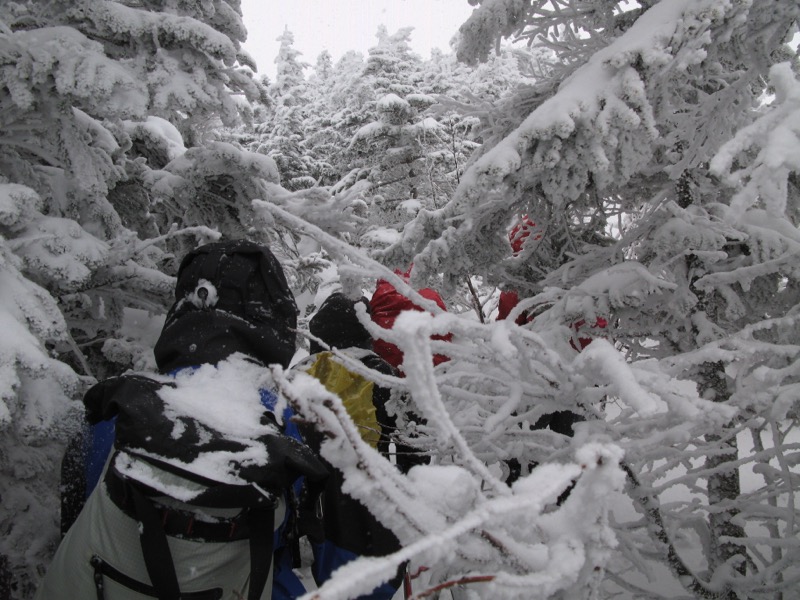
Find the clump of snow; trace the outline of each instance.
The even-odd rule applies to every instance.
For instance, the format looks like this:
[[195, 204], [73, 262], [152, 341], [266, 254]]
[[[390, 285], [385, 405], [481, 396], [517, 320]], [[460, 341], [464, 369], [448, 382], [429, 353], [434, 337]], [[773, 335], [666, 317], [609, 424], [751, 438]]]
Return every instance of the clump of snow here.
[[[63, 96], [91, 102], [96, 116], [132, 116], [145, 114], [148, 98], [145, 82], [134, 78], [129, 67], [107, 57], [101, 44], [86, 37], [73, 27], [57, 26], [15, 31], [10, 39], [19, 43], [26, 51], [19, 55], [16, 67], [21, 72], [37, 72], [45, 66], [53, 71], [51, 75], [58, 93]], [[10, 92], [12, 100], [21, 108], [29, 109], [35, 101], [35, 95], [28, 89], [28, 85], [13, 86]]]
[[512, 325], [513, 321], [504, 320], [498, 322], [492, 329], [491, 343], [492, 347], [501, 355], [512, 359], [518, 351], [509, 338], [509, 329]]
[[[639, 306], [647, 295], [677, 288], [676, 284], [665, 280], [653, 274], [646, 267], [632, 260], [610, 267], [604, 271], [588, 278], [578, 286], [580, 290], [591, 296], [607, 296], [610, 307]], [[565, 313], [580, 316], [582, 312], [570, 308], [568, 301]]]
[[514, 483], [513, 488], [515, 495], [535, 494], [542, 498], [542, 504], [554, 502], [567, 486], [570, 480], [577, 479], [581, 473], [580, 466], [573, 464], [558, 464], [552, 463], [536, 467], [528, 476], [521, 478]]
[[420, 122], [415, 125], [415, 129], [419, 130], [421, 132], [429, 132], [438, 130], [442, 129], [442, 125], [433, 117], [426, 117]]
[[58, 217], [42, 216], [24, 228], [13, 241], [13, 247], [16, 254], [23, 258], [28, 269], [41, 274], [43, 279], [56, 282], [64, 289], [71, 290], [81, 285], [108, 256], [109, 248], [108, 244], [90, 234], [74, 220]]
[[1, 183], [0, 188], [0, 224], [14, 229], [18, 226], [32, 220], [42, 207], [43, 203], [39, 195], [29, 187], [11, 183]]
[[54, 300], [48, 292], [20, 274], [21, 261], [9, 251], [6, 244], [0, 237], [0, 329], [3, 333], [0, 337], [0, 423], [14, 422], [19, 431], [35, 432], [44, 431], [63, 420], [69, 401], [69, 395], [77, 385], [78, 377], [65, 363], [51, 358], [44, 344], [66, 340], [67, 327], [64, 318]]
[[368, 248], [385, 248], [393, 244], [399, 240], [401, 234], [395, 229], [387, 227], [377, 227], [363, 234], [360, 239], [361, 244]]
[[614, 394], [619, 396], [621, 400], [636, 410], [641, 417], [651, 416], [659, 411], [663, 404], [657, 395], [643, 388], [637, 380], [634, 372], [626, 363], [623, 356], [610, 344], [606, 340], [596, 339], [579, 354], [575, 361], [577, 368], [589, 372], [602, 373], [602, 378], [611, 384]]
[[129, 36], [134, 39], [144, 38], [155, 35], [158, 39], [168, 41], [175, 46], [180, 47], [184, 44], [223, 61], [228, 65], [233, 65], [236, 59], [236, 49], [232, 41], [227, 35], [192, 17], [175, 15], [164, 12], [151, 12], [115, 3], [104, 3], [87, 7], [73, 8], [73, 18], [80, 18], [82, 10], [88, 12], [93, 22], [101, 26], [102, 30], [109, 35], [113, 34]]
[[356, 143], [362, 141], [368, 141], [386, 132], [387, 125], [381, 121], [377, 121], [366, 124], [358, 129], [350, 140], [349, 147], [351, 147]]
[[130, 135], [139, 135], [147, 138], [155, 142], [165, 150], [167, 161], [171, 161], [182, 155], [186, 150], [182, 136], [176, 127], [166, 120], [162, 118], [150, 115], [144, 122], [122, 121], [126, 132]]
[[[732, 186], [740, 187], [731, 201], [731, 211], [727, 214], [728, 221], [736, 221], [751, 207], [759, 201], [763, 203], [767, 211], [773, 215], [783, 215], [787, 206], [788, 180], [790, 173], [800, 171], [800, 81], [793, 71], [790, 62], [775, 64], [770, 69], [770, 83], [775, 87], [776, 95], [775, 101], [766, 112], [750, 125], [739, 130], [733, 138], [722, 146], [710, 165], [711, 171], [722, 177]], [[736, 171], [731, 170], [735, 160], [754, 146], [759, 146], [760, 150], [755, 158]]]
[[190, 417], [203, 425], [232, 439], [251, 440], [266, 434], [275, 433], [275, 427], [261, 422], [264, 412], [260, 390], [269, 384], [268, 374], [263, 366], [237, 354], [216, 365], [204, 364], [197, 368], [179, 371], [175, 376], [175, 388], [164, 386], [159, 391], [159, 396], [165, 401], [165, 413], [173, 420], [179, 417]]
[[[480, 495], [479, 482], [464, 468], [453, 465], [419, 465], [412, 468], [408, 474], [408, 478], [417, 491], [430, 505], [445, 514], [453, 516], [464, 514], [473, 507]], [[443, 489], [447, 489], [447, 494], [442, 494]]]
[[673, 217], [660, 226], [653, 236], [652, 242], [657, 249], [663, 252], [665, 256], [674, 256], [687, 250], [696, 251], [717, 251], [724, 247], [727, 241], [722, 232], [712, 226], [708, 218], [694, 218], [689, 221], [685, 218]]
[[377, 108], [380, 110], [396, 110], [397, 108], [404, 109], [409, 108], [409, 102], [393, 93], [388, 93], [377, 101]]
[[201, 170], [204, 176], [230, 173], [231, 164], [267, 181], [276, 183], [281, 179], [275, 161], [268, 156], [254, 152], [243, 150], [227, 142], [215, 141], [204, 147], [196, 147], [188, 150], [167, 165], [166, 170], [172, 173], [185, 176], [196, 175], [195, 170]]
[[415, 106], [426, 107], [437, 103], [437, 99], [431, 95], [418, 93], [413, 93], [405, 96], [405, 98], [410, 104]]
[[415, 215], [424, 207], [421, 201], [417, 199], [409, 199], [403, 201], [399, 203], [398, 208], [400, 211], [404, 212], [409, 215]]

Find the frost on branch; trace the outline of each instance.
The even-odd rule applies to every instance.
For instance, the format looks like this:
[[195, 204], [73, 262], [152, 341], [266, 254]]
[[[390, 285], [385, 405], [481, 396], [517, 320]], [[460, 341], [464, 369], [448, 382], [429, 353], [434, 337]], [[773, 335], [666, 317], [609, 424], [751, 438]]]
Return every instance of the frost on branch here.
[[[189, 4], [170, 11], [148, 10], [147, 6], [129, 6], [121, 2], [90, 0], [78, 2], [55, 2], [39, 8], [37, 16], [80, 31], [89, 38], [102, 40], [112, 55], [135, 55], [148, 57], [148, 63], [132, 67], [139, 71], [138, 80], [148, 87], [150, 109], [172, 120], [176, 119], [175, 108], [191, 118], [216, 113], [229, 125], [238, 121], [239, 110], [230, 96], [230, 92], [242, 92], [250, 100], [257, 100], [262, 90], [251, 78], [241, 75], [237, 69], [240, 42], [246, 37], [239, 6], [223, 0]], [[116, 71], [128, 71], [130, 67]]]
[[[790, 173], [800, 171], [800, 80], [792, 70], [789, 63], [779, 63], [770, 69], [770, 83], [775, 87], [775, 99], [773, 104], [765, 109], [765, 113], [748, 126], [739, 130], [734, 138], [724, 145], [711, 162], [711, 170], [732, 185], [736, 185], [740, 188], [731, 200], [729, 220], [737, 220], [758, 201], [771, 216], [783, 216], [787, 207], [788, 179]], [[742, 154], [756, 147], [760, 150], [753, 160], [745, 159], [745, 164], [734, 170], [733, 164]]]
[[[328, 435], [322, 454], [345, 474], [346, 491], [359, 499], [400, 538], [404, 548], [388, 558], [362, 559], [343, 568], [311, 598], [344, 598], [366, 592], [393, 575], [397, 566], [410, 560], [412, 574], [424, 566], [427, 571], [414, 585], [419, 590], [465, 585], [480, 598], [547, 598], [561, 590], [567, 597], [587, 597], [596, 589], [617, 542], [607, 520], [608, 511], [621, 502], [624, 477], [618, 465], [625, 449], [656, 452], [663, 440], [656, 432], [681, 440], [692, 431], [733, 414], [719, 415], [713, 404], [698, 398], [696, 386], [664, 372], [657, 363], [630, 366], [610, 344], [597, 341], [591, 353], [575, 358], [559, 327], [537, 334], [503, 322], [482, 325], [464, 317], [441, 312], [434, 316], [417, 312], [400, 315], [392, 331], [371, 327], [372, 333], [400, 346], [405, 355], [403, 380], [374, 373], [342, 354], [340, 360], [382, 385], [404, 391], [411, 401], [395, 405], [401, 424], [395, 438], [433, 457], [431, 465], [415, 467], [405, 476], [363, 442], [337, 397], [330, 395], [314, 380], [300, 373], [289, 379], [276, 375], [282, 391], [304, 419]], [[587, 416], [573, 441], [548, 429], [530, 429], [542, 416], [558, 410], [569, 410]], [[502, 479], [503, 463], [514, 458], [525, 464], [524, 476], [510, 488]], [[603, 418], [608, 397], [624, 410], [617, 429], [605, 427]], [[452, 342], [431, 341], [431, 334], [452, 333]], [[444, 353], [451, 359], [434, 368], [430, 357]]]
[[13, 242], [13, 246], [17, 255], [23, 258], [27, 271], [40, 281], [50, 281], [67, 291], [71, 291], [87, 281], [93, 271], [105, 261], [108, 249], [107, 244], [84, 231], [77, 223], [71, 220], [42, 216], [20, 232]]
[[[407, 251], [428, 244], [413, 260], [423, 270], [445, 270], [452, 278], [471, 266], [480, 270], [487, 266], [482, 249], [495, 243], [492, 239], [501, 228], [508, 227], [509, 208], [545, 219], [544, 228], [551, 231], [555, 225], [546, 222], [569, 202], [578, 200], [590, 185], [601, 189], [619, 187], [649, 163], [658, 137], [653, 101], [647, 94], [647, 77], [658, 74], [682, 40], [677, 32], [680, 3], [667, 1], [654, 6], [623, 35], [595, 54], [560, 85], [556, 94], [543, 102], [509, 135], [471, 165], [450, 203], [441, 210], [442, 216], [423, 217], [427, 225], [407, 230], [404, 239], [387, 253], [387, 259], [399, 262], [412, 260]], [[508, 191], [501, 203], [497, 201], [497, 188]], [[441, 221], [450, 224], [446, 230], [439, 227]]]
[[509, 37], [524, 25], [526, 15], [527, 3], [522, 0], [483, 0], [470, 17], [460, 28], [462, 39], [458, 49], [458, 59], [473, 65], [479, 60], [484, 61], [492, 48], [499, 46], [500, 38]]
[[[174, 146], [174, 158], [162, 168], [144, 172], [142, 176], [144, 185], [177, 216], [174, 221], [185, 228], [197, 224], [209, 224], [222, 233], [235, 237], [243, 237], [254, 234], [252, 230], [253, 215], [250, 204], [251, 199], [269, 197], [269, 183], [277, 183], [279, 176], [274, 160], [266, 156], [247, 151], [225, 142], [212, 142], [207, 145], [182, 151], [180, 146]], [[168, 138], [161, 143], [167, 142], [167, 151], [171, 144]]]
[[[404, 548], [385, 558], [362, 558], [341, 568], [333, 579], [303, 598], [348, 598], [367, 592], [392, 577], [401, 563], [411, 560], [411, 571], [425, 567], [425, 580], [443, 589], [457, 582], [476, 582], [471, 588], [480, 598], [546, 598], [560, 590], [577, 590], [591, 579], [595, 569], [603, 564], [606, 549], [614, 545], [614, 538], [605, 521], [606, 503], [594, 501], [592, 511], [582, 508], [583, 496], [611, 498], [620, 487], [623, 478], [618, 466], [622, 451], [611, 445], [588, 445], [580, 451], [574, 464], [542, 466], [510, 489], [506, 487], [481, 491], [481, 480], [470, 466], [447, 465], [414, 467], [406, 477], [362, 440], [338, 397], [325, 391], [317, 381], [299, 372], [290, 381], [280, 374], [275, 375], [281, 389], [301, 415], [329, 436], [321, 448], [324, 456], [346, 475], [346, 491], [359, 499], [398, 535]], [[575, 481], [574, 498], [558, 509], [554, 503], [557, 497]]]
[[[495, 248], [512, 224], [514, 215], [530, 214], [546, 233], [543, 245], [530, 256], [554, 262], [563, 255], [563, 245], [545, 253], [551, 244], [573, 243], [566, 247], [577, 255], [586, 239], [575, 235], [575, 221], [586, 224], [596, 212], [598, 194], [608, 197], [618, 194], [623, 210], [637, 210], [637, 202], [654, 193], [663, 182], [664, 169], [677, 179], [682, 169], [702, 162], [703, 153], [714, 152], [747, 116], [741, 111], [749, 105], [749, 86], [759, 75], [757, 65], [745, 52], [769, 54], [770, 50], [756, 41], [768, 36], [772, 45], [781, 40], [777, 15], [767, 5], [705, 1], [666, 0], [633, 12], [634, 17], [620, 18], [620, 29], [614, 29], [599, 9], [584, 9], [584, 3], [558, 2], [560, 9], [549, 13], [543, 2], [533, 3], [526, 18], [529, 27], [545, 31], [554, 18], [568, 26], [584, 26], [591, 35], [604, 40], [561, 78], [552, 96], [534, 99], [533, 109], [512, 132], [472, 162], [452, 200], [435, 214], [424, 213], [405, 230], [403, 238], [384, 254], [391, 264], [415, 262], [420, 273], [444, 271], [449, 285], [465, 273], [496, 274], [498, 255], [484, 253], [483, 248]], [[725, 61], [726, 51], [751, 67], [741, 72], [736, 84], [708, 90], [702, 87], [716, 78], [715, 65]], [[565, 53], [580, 44], [579, 36], [565, 34], [558, 48]], [[775, 8], [789, 26], [797, 9], [787, 2]], [[487, 10], [501, 10], [505, 2], [486, 3]], [[731, 38], [749, 40], [745, 48], [730, 42]], [[566, 210], [572, 222], [560, 218]], [[762, 31], [755, 24], [770, 22]], [[685, 157], [674, 149], [686, 148]], [[687, 99], [698, 98], [696, 106]]]
[[89, 39], [71, 27], [49, 27], [24, 31], [19, 31], [3, 37], [13, 53], [5, 56], [7, 63], [3, 70], [4, 79], [14, 81], [7, 84], [14, 103], [21, 109], [28, 109], [38, 102], [36, 87], [46, 87], [79, 103], [91, 100], [94, 105], [94, 113], [102, 116], [124, 114], [132, 116], [142, 114], [146, 105], [146, 90], [128, 69], [121, 68], [117, 62], [104, 56], [101, 44]]
[[[290, 192], [276, 185], [270, 185], [266, 196], [272, 203], [291, 214], [302, 217], [306, 221], [318, 227], [327, 233], [334, 236], [349, 233], [355, 233], [363, 220], [358, 213], [359, 206], [352, 196], [346, 192], [332, 196], [327, 189], [318, 187], [294, 192]], [[262, 219], [271, 220], [266, 211], [262, 200], [254, 200], [254, 207]]]

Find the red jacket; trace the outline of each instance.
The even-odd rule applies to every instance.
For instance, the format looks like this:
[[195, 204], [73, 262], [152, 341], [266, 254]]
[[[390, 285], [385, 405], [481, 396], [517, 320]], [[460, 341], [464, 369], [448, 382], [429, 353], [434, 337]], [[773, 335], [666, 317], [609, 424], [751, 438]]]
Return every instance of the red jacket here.
[[[411, 300], [399, 293], [393, 285], [382, 279], [377, 282], [377, 286], [370, 302], [371, 317], [374, 322], [384, 328], [391, 329], [398, 315], [402, 312], [410, 310], [423, 311], [421, 307], [413, 304]], [[397, 346], [381, 339], [374, 339], [373, 344], [373, 350], [387, 362], [399, 370], [403, 360], [403, 353]], [[446, 311], [446, 306], [440, 295], [430, 287], [419, 290], [420, 295], [427, 299], [435, 301], [438, 306]], [[433, 360], [435, 366], [449, 359], [445, 355], [436, 354]], [[431, 339], [450, 341], [452, 335], [433, 335]]]
[[[508, 234], [508, 238], [514, 255], [520, 254], [527, 239], [536, 228], [536, 223], [526, 215], [522, 215], [517, 223]], [[519, 297], [517, 292], [513, 290], [505, 290], [500, 293], [498, 308], [498, 313], [497, 320], [505, 320], [513, 308], [519, 303]], [[519, 325], [523, 325], [533, 320], [529, 317], [525, 311], [516, 318], [515, 323]], [[537, 232], [534, 236], [533, 240], [541, 240], [542, 234]]]

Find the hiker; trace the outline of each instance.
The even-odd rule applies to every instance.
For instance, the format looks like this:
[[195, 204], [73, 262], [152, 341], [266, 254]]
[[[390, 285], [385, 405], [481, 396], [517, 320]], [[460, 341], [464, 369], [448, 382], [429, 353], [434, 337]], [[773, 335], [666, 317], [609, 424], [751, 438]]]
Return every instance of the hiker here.
[[[547, 429], [571, 438], [574, 434], [574, 424], [585, 420], [583, 416], [573, 412], [564, 410], [542, 415], [531, 428], [536, 429]], [[528, 215], [522, 215], [508, 234], [508, 239], [514, 256], [520, 255], [528, 239], [539, 241], [542, 237], [541, 231], [537, 231], [536, 224]], [[501, 291], [498, 303], [498, 314], [496, 320], [506, 320], [520, 300], [518, 293], [512, 289], [506, 288]], [[585, 336], [587, 325], [585, 320], [580, 320], [569, 326], [575, 333], [570, 340], [571, 347], [579, 352], [589, 344], [594, 338]], [[509, 472], [505, 481], [510, 485], [522, 475], [522, 466], [519, 460], [515, 459], [505, 461]], [[523, 310], [515, 319], [515, 323], [521, 326], [534, 321], [534, 316]], [[604, 329], [607, 325], [607, 321], [603, 317], [598, 317], [595, 324], [590, 329]], [[528, 464], [528, 470], [535, 467], [535, 463]]]
[[[363, 440], [389, 458], [395, 422], [385, 409], [390, 397], [390, 390], [351, 370], [332, 349], [362, 364], [373, 372], [397, 376], [397, 371], [372, 350], [372, 339], [356, 313], [356, 304], [362, 304], [368, 309], [366, 298], [353, 301], [340, 292], [335, 292], [324, 301], [309, 323], [309, 331], [313, 337], [310, 344], [310, 356], [295, 367], [316, 377], [328, 390], [341, 398], [348, 413], [360, 431]], [[314, 557], [312, 573], [319, 586], [338, 568], [360, 556], [384, 556], [401, 549], [396, 536], [379, 522], [361, 502], [342, 492], [343, 474], [328, 464], [330, 474], [321, 497], [321, 522], [316, 522], [316, 529], [309, 527], [314, 517], [301, 517], [299, 525], [311, 540]], [[360, 599], [388, 600], [395, 594], [403, 577], [400, 571], [397, 576]], [[319, 432], [302, 430], [306, 441], [315, 451], [319, 451], [323, 438]], [[396, 464], [403, 470], [409, 468], [401, 444]]]
[[[409, 298], [402, 294], [390, 283], [382, 278], [376, 282], [376, 288], [369, 302], [370, 315], [373, 322], [385, 329], [392, 329], [399, 314], [406, 311], [421, 311], [425, 310], [412, 302]], [[383, 359], [398, 371], [399, 376], [406, 377], [402, 366], [405, 354], [396, 345], [380, 338], [374, 338], [372, 344], [373, 350]], [[428, 464], [430, 459], [425, 453], [409, 449], [403, 453], [410, 466], [417, 464]], [[432, 288], [424, 288], [417, 291], [422, 297], [433, 301], [443, 310], [447, 310], [446, 304], [439, 293]], [[424, 425], [426, 421], [407, 406], [399, 407], [407, 422]], [[445, 354], [434, 354], [432, 360], [434, 367], [450, 360]], [[452, 341], [452, 334], [430, 336], [432, 340]], [[413, 265], [406, 272], [397, 270], [394, 272], [408, 282]], [[407, 432], [405, 437], [417, 437]]]
[[[386, 329], [392, 328], [398, 315], [406, 311], [424, 311], [421, 307], [415, 304], [407, 297], [402, 294], [390, 283], [383, 279], [379, 279], [369, 304], [373, 322]], [[374, 339], [373, 348], [378, 355], [391, 365], [402, 372], [403, 352], [395, 345], [382, 339]], [[447, 310], [445, 303], [438, 292], [431, 288], [424, 288], [417, 291], [421, 296], [434, 302], [443, 310]], [[437, 353], [433, 358], [434, 366], [449, 360], [447, 356]], [[450, 341], [452, 335], [435, 335], [430, 339]], [[411, 267], [405, 273], [399, 270], [394, 272], [408, 281]]]
[[[296, 306], [279, 263], [266, 247], [240, 240], [208, 244], [186, 254], [178, 271], [174, 302], [154, 350], [159, 373], [122, 375], [98, 383], [84, 395], [87, 420], [92, 426], [83, 442], [71, 444], [65, 470], [83, 465], [84, 491], [78, 485], [66, 489], [67, 493], [89, 496], [62, 541], [35, 598], [39, 600], [123, 600], [146, 597], [168, 600], [190, 599], [263, 600], [295, 597], [305, 592], [286, 558], [284, 532], [289, 529], [291, 487], [299, 477], [322, 484], [328, 472], [283, 414], [273, 412], [277, 402], [265, 366], [273, 363], [287, 367], [295, 351]], [[65, 501], [75, 510], [82, 499]]]

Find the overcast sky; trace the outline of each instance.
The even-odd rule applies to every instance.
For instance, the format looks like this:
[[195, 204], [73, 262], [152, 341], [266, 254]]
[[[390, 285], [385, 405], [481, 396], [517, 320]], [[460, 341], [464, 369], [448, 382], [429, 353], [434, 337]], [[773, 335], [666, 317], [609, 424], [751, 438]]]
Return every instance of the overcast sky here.
[[274, 60], [278, 52], [279, 44], [276, 40], [287, 25], [295, 38], [295, 48], [302, 53], [301, 59], [313, 65], [321, 51], [327, 49], [336, 61], [348, 50], [357, 50], [366, 55], [368, 49], [376, 44], [375, 34], [380, 24], [384, 24], [391, 34], [403, 27], [413, 26], [412, 48], [424, 58], [429, 58], [431, 47], [449, 51], [449, 41], [473, 10], [466, 0], [242, 0], [242, 10], [249, 37], [243, 48], [257, 61], [259, 73], [264, 73], [274, 80], [275, 69]]

